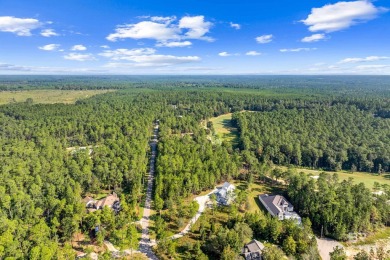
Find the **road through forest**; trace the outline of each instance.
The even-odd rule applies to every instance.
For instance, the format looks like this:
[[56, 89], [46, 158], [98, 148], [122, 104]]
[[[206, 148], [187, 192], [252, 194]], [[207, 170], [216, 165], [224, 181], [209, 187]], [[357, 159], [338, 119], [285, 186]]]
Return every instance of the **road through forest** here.
[[151, 208], [153, 185], [154, 181], [155, 167], [157, 148], [157, 141], [159, 129], [158, 121], [154, 124], [154, 129], [152, 141], [150, 142], [151, 152], [150, 164], [150, 168], [147, 180], [147, 188], [143, 216], [141, 220], [142, 231], [142, 235], [139, 247], [139, 251], [146, 254], [149, 259], [158, 259], [151, 248], [157, 243], [155, 241], [151, 241], [149, 233], [149, 223], [151, 211], [150, 213]]

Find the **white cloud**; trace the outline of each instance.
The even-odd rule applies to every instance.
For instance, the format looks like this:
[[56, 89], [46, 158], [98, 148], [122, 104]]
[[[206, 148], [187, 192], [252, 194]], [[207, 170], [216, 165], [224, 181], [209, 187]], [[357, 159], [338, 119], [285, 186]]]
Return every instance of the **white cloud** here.
[[301, 39], [301, 42], [315, 42], [326, 39], [326, 38], [325, 34], [313, 34], [313, 35], [305, 37]]
[[368, 62], [383, 60], [385, 60], [390, 59], [390, 57], [384, 56], [367, 56], [369, 57], [361, 58], [346, 58], [338, 62], [340, 64], [351, 63]]
[[96, 58], [91, 54], [72, 53], [71, 53], [68, 54], [63, 56], [64, 58], [64, 59], [68, 60], [81, 61], [89, 61], [96, 60]]
[[378, 14], [382, 12], [387, 11], [387, 9], [381, 7], [377, 7], [373, 5], [370, 1], [364, 0], [359, 1], [355, 1], [347, 2], [343, 1], [332, 4], [328, 4], [323, 6], [319, 8], [312, 8], [311, 13], [306, 19], [301, 21], [306, 25], [309, 26], [309, 30], [313, 32], [323, 31], [326, 32], [332, 32], [342, 30], [348, 28], [353, 25], [357, 23], [367, 21], [376, 18]]
[[10, 32], [15, 34], [19, 36], [30, 36], [32, 35], [31, 31], [40, 27], [41, 27], [42, 23], [39, 20], [31, 18], [18, 18], [11, 16], [0, 16], [0, 32]]
[[221, 52], [217, 54], [222, 57], [236, 56], [240, 56], [240, 53], [231, 53], [225, 52]]
[[[204, 16], [186, 16], [181, 18], [178, 22], [174, 23], [176, 21], [176, 17], [143, 17], [150, 19], [148, 20], [133, 24], [127, 24], [119, 26], [115, 29], [115, 33], [109, 35], [105, 38], [110, 41], [115, 41], [128, 38], [135, 39], [151, 39], [155, 40], [159, 43], [164, 44], [164, 42], [179, 42], [186, 39], [194, 39], [210, 41], [214, 40], [206, 35], [213, 24], [204, 20]], [[176, 47], [182, 47], [181, 45]]]
[[249, 51], [245, 54], [248, 56], [258, 56], [262, 54], [256, 51]]
[[152, 48], [137, 48], [135, 49], [124, 49], [108, 50], [104, 51], [98, 55], [108, 58], [112, 60], [134, 60], [133, 56], [150, 55], [155, 54], [156, 50]]
[[109, 59], [113, 61], [130, 61], [133, 63], [124, 63], [112, 62], [107, 65], [109, 67], [121, 67], [125, 66], [134, 67], [148, 67], [165, 66], [169, 66], [179, 64], [197, 62], [201, 60], [199, 56], [184, 56], [164, 55], [156, 54], [156, 50], [152, 48], [138, 48], [134, 49], [126, 49], [106, 50], [99, 54], [99, 55]]
[[[149, 20], [156, 22], [169, 23], [167, 24], [171, 23], [176, 20], [176, 16], [166, 17], [154, 16], [149, 18], [151, 19]], [[146, 17], [144, 18], [148, 18], [150, 17]]]
[[241, 25], [236, 23], [230, 22], [230, 26], [233, 28], [237, 30], [241, 29]]
[[193, 44], [189, 41], [185, 41], [179, 42], [174, 41], [172, 42], [160, 42], [155, 45], [158, 47], [187, 47], [192, 45]]
[[271, 42], [273, 38], [273, 35], [271, 34], [267, 35], [265, 35], [259, 36], [255, 38], [257, 42], [263, 44]]
[[181, 18], [179, 22], [179, 28], [182, 29], [189, 29], [185, 33], [184, 38], [189, 39], [200, 39], [209, 41], [213, 41], [213, 39], [209, 37], [205, 36], [209, 31], [211, 27], [213, 24], [210, 22], [204, 21], [204, 16], [186, 16], [182, 18]]
[[361, 65], [354, 67], [359, 70], [375, 70], [379, 69], [390, 68], [390, 65]]
[[179, 33], [178, 27], [172, 27], [168, 26], [164, 23], [160, 23], [149, 21], [143, 21], [136, 24], [129, 24], [117, 27], [114, 34], [110, 34], [107, 38], [107, 40], [112, 41], [116, 41], [119, 39], [131, 38], [134, 39], [152, 39], [160, 41], [173, 40], [179, 40], [178, 31]]
[[231, 56], [234, 55], [227, 52], [222, 52], [218, 53], [219, 56], [224, 57], [225, 57]]
[[0, 63], [0, 71], [30, 71], [30, 68], [25, 66], [21, 66], [10, 64], [4, 63]]
[[70, 49], [73, 51], [83, 51], [88, 50], [86, 49], [88, 48], [83, 45], [75, 45]]
[[42, 30], [40, 34], [45, 37], [58, 36], [60, 35], [54, 31], [56, 30], [52, 29], [45, 29], [43, 30]]
[[315, 50], [318, 48], [293, 48], [291, 49], [280, 49], [280, 52], [294, 52], [309, 51]]
[[108, 49], [111, 48], [107, 45], [101, 45], [100, 47], [104, 49]]
[[49, 51], [54, 51], [58, 50], [58, 49], [60, 46], [60, 44], [50, 44], [46, 45], [38, 47], [40, 50]]
[[97, 73], [101, 74], [102, 73], [107, 74], [108, 70], [97, 69], [93, 68], [77, 68], [71, 67], [73, 68], [61, 67], [43, 67], [27, 66], [23, 66], [10, 64], [0, 63], [0, 72], [5, 70], [6, 74], [14, 73], [12, 74], [26, 74], [27, 72], [30, 74], [46, 75], [49, 74], [79, 74], [83, 75], [92, 73], [94, 74]]

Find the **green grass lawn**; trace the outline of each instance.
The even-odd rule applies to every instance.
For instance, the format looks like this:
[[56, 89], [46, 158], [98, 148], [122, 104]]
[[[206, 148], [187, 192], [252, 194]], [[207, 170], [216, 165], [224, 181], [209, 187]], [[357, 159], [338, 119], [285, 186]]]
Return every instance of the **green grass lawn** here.
[[[259, 200], [258, 196], [262, 194], [268, 193], [269, 194], [279, 194], [283, 193], [283, 191], [281, 187], [267, 183], [261, 182], [260, 180], [256, 180], [252, 183], [247, 191], [248, 193], [248, 198], [249, 208], [244, 212], [254, 213], [259, 212], [261, 209], [261, 203]], [[245, 181], [233, 181], [232, 183], [239, 189], [244, 189], [248, 186], [247, 185]]]
[[101, 94], [113, 91], [114, 90], [28, 90], [24, 91], [4, 91], [0, 92], [0, 105], [5, 104], [20, 102], [25, 102], [29, 98], [33, 98], [33, 104], [39, 103], [48, 104], [58, 103], [73, 104], [78, 100], [88, 98], [98, 94]]
[[[353, 178], [354, 183], [364, 183], [366, 187], [372, 189], [374, 185], [374, 182], [378, 182], [381, 184], [386, 184], [390, 185], [390, 175], [389, 173], [385, 173], [381, 175], [373, 175], [372, 173], [360, 172], [355, 172], [353, 173], [345, 171], [340, 171], [336, 172], [317, 170], [308, 169], [300, 168], [296, 168], [297, 172], [302, 172], [307, 174], [318, 175], [322, 172], [325, 172], [331, 174], [337, 173], [339, 177], [340, 180], [348, 180], [349, 178]], [[287, 167], [281, 166], [279, 167], [283, 170], [287, 170]]]
[[233, 146], [237, 146], [238, 145], [238, 141], [239, 135], [237, 128], [235, 128], [232, 124], [232, 113], [228, 113], [217, 117], [211, 118], [210, 120], [213, 124], [216, 133], [221, 140], [221, 141], [225, 141], [230, 142]]

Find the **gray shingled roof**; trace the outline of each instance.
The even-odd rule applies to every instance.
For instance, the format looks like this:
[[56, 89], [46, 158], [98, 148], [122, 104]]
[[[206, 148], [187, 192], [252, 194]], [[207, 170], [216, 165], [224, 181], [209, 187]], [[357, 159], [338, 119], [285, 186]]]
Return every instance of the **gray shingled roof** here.
[[281, 210], [277, 207], [275, 205], [273, 202], [276, 196], [282, 197], [280, 195], [272, 196], [270, 196], [266, 194], [261, 194], [263, 195], [259, 195], [259, 199], [260, 197], [261, 199], [260, 201], [265, 203], [266, 205], [263, 206], [267, 206], [272, 213], [272, 215], [278, 215], [280, 211]]
[[253, 252], [262, 251], [264, 249], [264, 245], [260, 242], [254, 239], [255, 240], [253, 240], [244, 246], [248, 249], [249, 252]]

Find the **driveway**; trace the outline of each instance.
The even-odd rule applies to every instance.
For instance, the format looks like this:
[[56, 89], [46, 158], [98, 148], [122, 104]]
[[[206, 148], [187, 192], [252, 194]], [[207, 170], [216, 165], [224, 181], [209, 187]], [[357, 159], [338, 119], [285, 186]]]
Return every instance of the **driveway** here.
[[191, 227], [199, 218], [204, 211], [205, 211], [207, 202], [210, 200], [210, 195], [216, 192], [217, 190], [217, 188], [206, 195], [197, 197], [193, 200], [196, 200], [197, 201], [199, 205], [199, 209], [196, 214], [190, 221], [189, 223], [180, 233], [176, 234], [171, 237], [172, 239], [176, 239], [182, 237], [189, 232]]
[[334, 251], [334, 248], [338, 246], [344, 248], [340, 243], [335, 240], [327, 238], [318, 238], [316, 237], [318, 248], [322, 260], [330, 260], [330, 256], [329, 253]]

